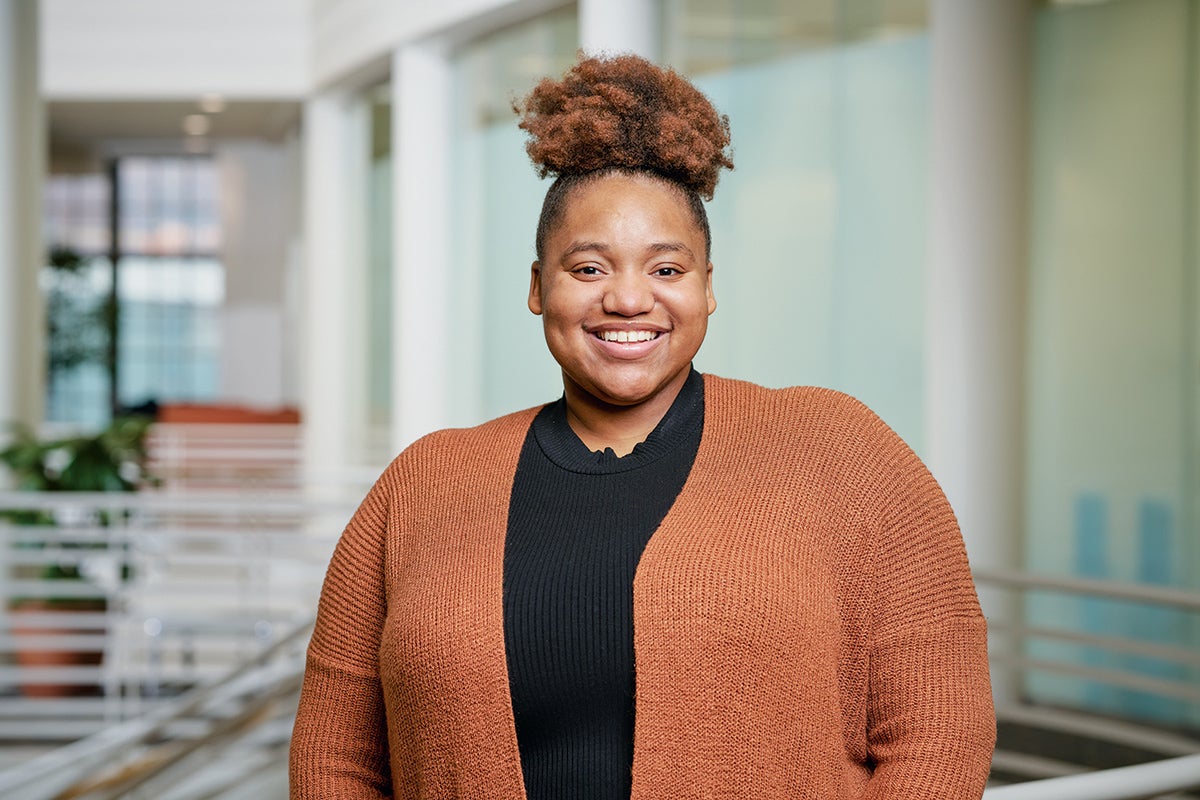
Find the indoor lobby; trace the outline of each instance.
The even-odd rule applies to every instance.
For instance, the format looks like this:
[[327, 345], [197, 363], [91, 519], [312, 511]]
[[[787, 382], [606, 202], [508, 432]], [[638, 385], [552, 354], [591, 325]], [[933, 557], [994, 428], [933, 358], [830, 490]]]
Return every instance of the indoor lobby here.
[[564, 379], [527, 304], [538, 217], [549, 183], [531, 165], [514, 107], [544, 76], [559, 77], [583, 54], [638, 53], [689, 78], [729, 120], [734, 164], [707, 205], [716, 308], [695, 369], [772, 387], [821, 385], [858, 397], [924, 460], [955, 510], [986, 622], [998, 735], [987, 800], [1200, 797], [1200, 0], [0, 0], [0, 593], [0, 798], [286, 798], [288, 747], [321, 583], [341, 530], [395, 455], [434, 430], [468, 427], [560, 398]]

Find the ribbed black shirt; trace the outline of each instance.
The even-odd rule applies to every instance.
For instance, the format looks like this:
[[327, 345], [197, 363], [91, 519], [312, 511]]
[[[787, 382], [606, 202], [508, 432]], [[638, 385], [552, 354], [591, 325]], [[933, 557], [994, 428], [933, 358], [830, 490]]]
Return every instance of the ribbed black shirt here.
[[504, 561], [504, 627], [508, 668], [520, 755], [528, 800], [626, 800], [630, 797], [634, 722], [633, 577], [643, 549], [681, 491], [697, 452], [703, 427], [703, 380], [693, 370], [668, 413], [646, 440], [625, 457], [589, 451], [569, 426], [563, 399], [537, 414], [519, 456], [510, 505]]

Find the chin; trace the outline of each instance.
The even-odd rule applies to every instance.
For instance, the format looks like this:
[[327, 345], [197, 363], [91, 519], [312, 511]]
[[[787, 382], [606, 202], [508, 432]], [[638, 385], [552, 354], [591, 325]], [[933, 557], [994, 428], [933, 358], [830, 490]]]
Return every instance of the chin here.
[[650, 399], [654, 396], [654, 392], [612, 392], [608, 393], [592, 393], [596, 398], [609, 405], [621, 407], [630, 407], [638, 405]]
[[671, 378], [661, 382], [650, 379], [636, 379], [627, 381], [588, 382], [584, 383], [572, 380], [579, 389], [602, 403], [622, 407], [631, 407], [652, 400], [672, 382]]

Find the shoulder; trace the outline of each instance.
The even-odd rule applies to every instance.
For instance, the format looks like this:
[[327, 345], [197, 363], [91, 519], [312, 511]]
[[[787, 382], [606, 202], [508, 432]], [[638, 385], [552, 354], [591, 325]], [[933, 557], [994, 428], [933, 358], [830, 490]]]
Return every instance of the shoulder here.
[[472, 427], [442, 429], [423, 436], [403, 451], [398, 458], [425, 458], [465, 451], [473, 451], [483, 447], [494, 447], [513, 442], [520, 443], [524, 438], [533, 419], [543, 406], [537, 406], [502, 416]]
[[411, 483], [413, 479], [438, 475], [445, 477], [470, 474], [472, 470], [487, 470], [512, 462], [513, 467], [532, 421], [542, 406], [538, 406], [505, 415], [472, 427], [442, 429], [423, 436], [404, 449], [387, 467], [379, 480], [384, 483]]
[[801, 386], [773, 389], [751, 383], [705, 375], [705, 433], [710, 447], [730, 458], [772, 464], [778, 468], [812, 470], [833, 479], [877, 487], [882, 483], [907, 480], [904, 476], [928, 471], [913, 450], [878, 414], [852, 395], [823, 387]]
[[706, 415], [710, 413], [716, 423], [749, 426], [777, 433], [790, 432], [808, 435], [825, 435], [854, 440], [897, 437], [878, 415], [860, 400], [844, 392], [818, 386], [795, 386], [783, 388], [769, 388], [745, 381], [726, 378], [705, 374]]

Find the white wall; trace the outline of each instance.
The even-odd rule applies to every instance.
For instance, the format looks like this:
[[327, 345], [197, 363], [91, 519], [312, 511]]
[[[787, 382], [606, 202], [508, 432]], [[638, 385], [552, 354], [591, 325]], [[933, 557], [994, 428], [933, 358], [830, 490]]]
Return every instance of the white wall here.
[[223, 307], [221, 400], [270, 408], [295, 401], [285, 386], [286, 371], [284, 362], [285, 316], [283, 303], [289, 250], [296, 236], [296, 210], [299, 181], [296, 149], [294, 145], [248, 140], [221, 143], [216, 155], [221, 185], [222, 260], [226, 271], [226, 299]]
[[157, 99], [217, 92], [232, 98], [301, 98], [316, 88], [328, 87], [367, 71], [385, 75], [392, 51], [401, 44], [452, 30], [458, 41], [564, 4], [561, 0], [185, 0], [41, 0], [43, 19], [41, 41], [45, 96], [49, 99]]
[[232, 98], [300, 98], [309, 88], [310, 3], [296, 0], [41, 0], [43, 93], [49, 99], [153, 99], [196, 96], [210, 91]]

